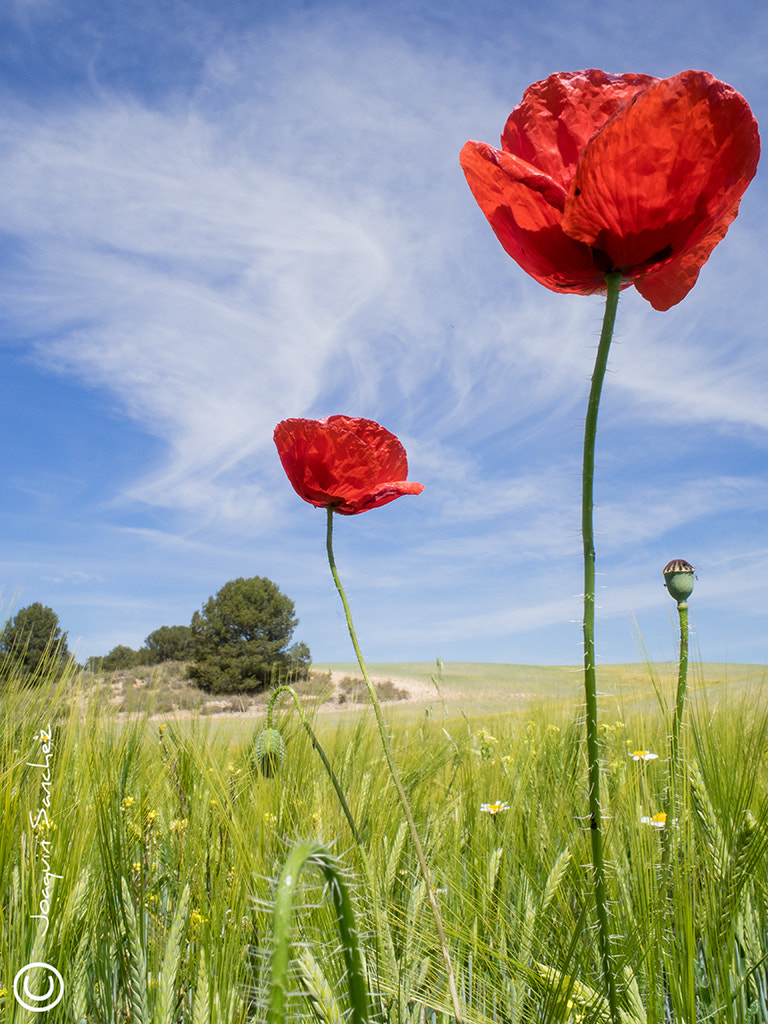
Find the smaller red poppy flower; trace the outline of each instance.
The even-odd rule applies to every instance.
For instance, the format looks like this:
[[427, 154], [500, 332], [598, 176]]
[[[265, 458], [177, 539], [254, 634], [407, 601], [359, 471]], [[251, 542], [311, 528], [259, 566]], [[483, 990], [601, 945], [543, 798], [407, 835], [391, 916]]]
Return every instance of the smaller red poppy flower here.
[[395, 435], [371, 420], [340, 415], [335, 415], [325, 419], [314, 420], [296, 418], [282, 421], [275, 428], [274, 439], [282, 465], [294, 489], [304, 500], [317, 507], [330, 507], [341, 515], [354, 515], [386, 504], [405, 494], [420, 494], [424, 488], [422, 484], [407, 480], [408, 467], [405, 449]]

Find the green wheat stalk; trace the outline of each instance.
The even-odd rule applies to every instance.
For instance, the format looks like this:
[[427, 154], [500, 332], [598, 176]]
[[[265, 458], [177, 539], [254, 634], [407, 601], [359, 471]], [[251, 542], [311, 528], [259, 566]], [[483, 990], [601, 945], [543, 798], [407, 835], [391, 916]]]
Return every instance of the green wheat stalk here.
[[175, 912], [168, 938], [158, 980], [158, 998], [156, 1014], [157, 1024], [174, 1024], [176, 1017], [176, 980], [181, 952], [181, 940], [186, 921], [189, 898], [189, 884], [184, 887]]
[[298, 959], [298, 966], [306, 992], [316, 1016], [321, 1024], [344, 1024], [344, 1016], [334, 995], [331, 987], [322, 969], [308, 948], [300, 952]]
[[140, 937], [138, 923], [128, 885], [124, 877], [121, 878], [122, 903], [126, 927], [131, 1017], [132, 1024], [150, 1024], [148, 1008], [147, 967], [145, 954]]
[[210, 996], [207, 961], [205, 948], [201, 947], [196, 980], [196, 987], [193, 1007], [192, 1024], [210, 1024]]

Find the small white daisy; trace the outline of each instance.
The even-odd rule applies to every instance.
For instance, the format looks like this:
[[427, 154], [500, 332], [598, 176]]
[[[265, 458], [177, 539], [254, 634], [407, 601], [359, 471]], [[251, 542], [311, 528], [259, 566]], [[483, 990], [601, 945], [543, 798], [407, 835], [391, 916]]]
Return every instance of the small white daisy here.
[[509, 804], [505, 801], [494, 801], [496, 802], [482, 804], [480, 808], [481, 812], [488, 813], [493, 816], [497, 815], [498, 813], [509, 809]]
[[647, 824], [659, 829], [665, 828], [666, 822], [666, 812], [660, 812], [652, 817], [646, 817], [648, 816], [641, 817], [641, 823]]

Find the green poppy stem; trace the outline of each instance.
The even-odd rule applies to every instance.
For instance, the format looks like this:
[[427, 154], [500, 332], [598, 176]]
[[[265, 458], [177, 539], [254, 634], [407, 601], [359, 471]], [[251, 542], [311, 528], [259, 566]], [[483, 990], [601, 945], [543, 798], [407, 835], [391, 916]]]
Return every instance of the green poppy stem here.
[[688, 649], [688, 605], [686, 601], [678, 602], [678, 607], [680, 630], [680, 645], [678, 683], [676, 699], [676, 707], [672, 730], [671, 753], [673, 764], [676, 764], [678, 756], [680, 727], [684, 710], [684, 705], [687, 687]]
[[675, 709], [670, 740], [670, 752], [665, 812], [666, 816], [662, 850], [662, 864], [665, 878], [668, 874], [671, 857], [673, 823], [676, 811], [676, 788], [679, 754], [679, 738], [687, 688], [688, 650], [688, 601], [682, 600], [677, 603], [680, 629], [680, 644], [678, 680]]
[[621, 273], [606, 274], [607, 291], [605, 311], [589, 396], [584, 435], [582, 488], [582, 532], [584, 556], [584, 665], [590, 820], [594, 889], [598, 926], [598, 940], [611, 1017], [614, 1024], [619, 1024], [619, 1014], [611, 951], [604, 862], [602, 812], [600, 793], [600, 772], [594, 628], [595, 624], [595, 551], [593, 517], [594, 498], [595, 446], [600, 398], [613, 334], [620, 290]]
[[433, 915], [443, 956], [456, 1024], [463, 1024], [463, 1016], [444, 927], [431, 880], [431, 876], [407, 796], [392, 751], [378, 698], [368, 672], [356, 634], [348, 601], [337, 570], [332, 544], [334, 510], [330, 505], [327, 509], [327, 523], [326, 546], [330, 569], [344, 609], [349, 635], [370, 697], [390, 774], [395, 786], [411, 835]]

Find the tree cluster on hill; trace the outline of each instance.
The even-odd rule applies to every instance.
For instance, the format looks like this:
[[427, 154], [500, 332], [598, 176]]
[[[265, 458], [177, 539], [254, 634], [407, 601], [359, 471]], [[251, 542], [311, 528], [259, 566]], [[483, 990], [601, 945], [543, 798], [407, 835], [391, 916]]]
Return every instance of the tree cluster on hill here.
[[159, 664], [166, 661], [184, 661], [190, 657], [190, 626], [176, 625], [174, 626], [162, 626], [148, 635], [143, 646], [137, 649], [124, 645], [118, 645], [101, 658], [90, 658], [87, 667], [110, 671]]
[[307, 678], [311, 664], [310, 650], [305, 643], [290, 643], [297, 623], [293, 602], [271, 581], [264, 577], [234, 579], [227, 583], [194, 614], [190, 626], [162, 626], [147, 637], [143, 647], [135, 649], [119, 644], [101, 658], [90, 658], [87, 664], [89, 668], [107, 671], [153, 665], [166, 661], [187, 661], [189, 676], [202, 688], [212, 693], [232, 693], [260, 689], [278, 680]]

